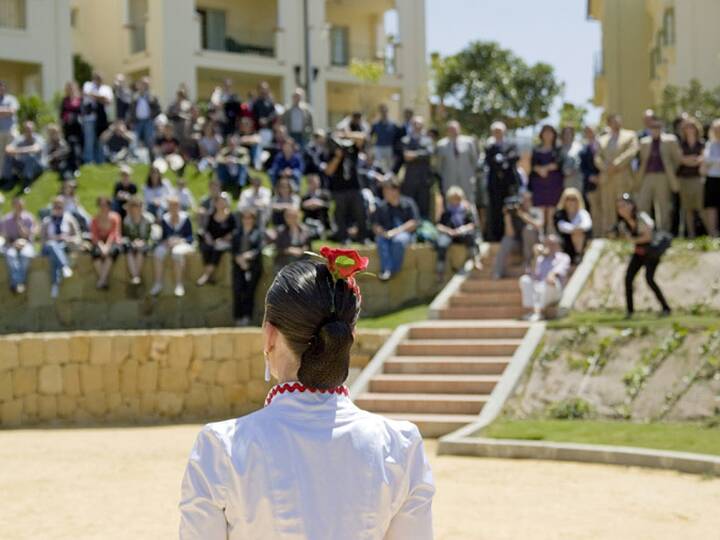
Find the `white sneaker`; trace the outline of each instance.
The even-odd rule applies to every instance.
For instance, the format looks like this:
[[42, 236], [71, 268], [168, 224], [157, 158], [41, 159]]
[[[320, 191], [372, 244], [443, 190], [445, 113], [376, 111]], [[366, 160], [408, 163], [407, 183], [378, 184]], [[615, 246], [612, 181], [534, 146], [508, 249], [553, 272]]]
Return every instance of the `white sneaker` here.
[[67, 279], [73, 276], [73, 270], [68, 266], [64, 266], [62, 269], [62, 273], [64, 278]]
[[176, 297], [183, 297], [185, 294], [185, 290], [183, 285], [181, 284], [177, 284], [174, 290], [174, 293]]
[[153, 296], [158, 296], [162, 291], [163, 286], [162, 283], [155, 283], [150, 291], [150, 295]]
[[533, 313], [528, 319], [529, 322], [538, 322], [543, 320], [543, 317], [541, 313]]
[[131, 278], [131, 284], [135, 286], [142, 284], [140, 283], [142, 282], [140, 277], [138, 276]]
[[52, 299], [56, 299], [59, 295], [59, 287], [56, 283], [51, 286], [50, 295]]

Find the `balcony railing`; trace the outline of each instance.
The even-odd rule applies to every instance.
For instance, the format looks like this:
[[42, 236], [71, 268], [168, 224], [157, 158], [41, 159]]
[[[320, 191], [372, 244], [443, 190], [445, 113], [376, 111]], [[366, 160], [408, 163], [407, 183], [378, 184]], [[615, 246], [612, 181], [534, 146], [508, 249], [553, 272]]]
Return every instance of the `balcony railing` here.
[[379, 50], [367, 43], [359, 43], [347, 42], [344, 38], [342, 32], [338, 32], [336, 28], [331, 31], [330, 48], [330, 65], [338, 67], [347, 67], [353, 59], [377, 62], [383, 65], [384, 73], [390, 75], [397, 74], [397, 56], [396, 51], [398, 44], [394, 43], [389, 43], [383, 50]]
[[602, 52], [596, 52], [594, 56], [594, 76], [597, 77], [604, 75], [605, 72], [604, 57]]
[[26, 0], [0, 0], [0, 28], [13, 29], [26, 29]]
[[146, 50], [146, 23], [139, 23], [134, 25], [129, 28], [130, 32], [130, 44], [131, 54], [134, 54], [142, 52]]
[[243, 54], [251, 54], [269, 57], [275, 56], [275, 42], [276, 38], [274, 29], [254, 29], [243, 32], [229, 32], [226, 27], [226, 16], [225, 11], [201, 8], [197, 10], [197, 22], [199, 26], [200, 45], [203, 50], [218, 51]]

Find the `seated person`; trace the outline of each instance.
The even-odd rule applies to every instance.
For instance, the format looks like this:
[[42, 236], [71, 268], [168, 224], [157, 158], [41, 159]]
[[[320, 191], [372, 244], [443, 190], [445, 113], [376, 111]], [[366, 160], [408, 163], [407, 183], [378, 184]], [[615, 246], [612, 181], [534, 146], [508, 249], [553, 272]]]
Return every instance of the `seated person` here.
[[116, 212], [123, 218], [124, 218], [126, 214], [125, 205], [131, 197], [137, 194], [138, 190], [137, 186], [131, 179], [132, 169], [127, 165], [124, 164], [119, 167], [119, 179], [116, 183], [113, 190], [112, 209]]
[[214, 207], [215, 201], [222, 191], [221, 182], [214, 176], [210, 178], [208, 185], [208, 193], [201, 198], [196, 210], [197, 223], [199, 228], [198, 234], [202, 234], [206, 224], [208, 216], [214, 212]]
[[110, 163], [118, 163], [126, 160], [132, 157], [133, 149], [135, 145], [135, 136], [126, 126], [124, 120], [116, 120], [101, 134], [99, 139], [104, 151], [105, 157]]
[[97, 200], [98, 212], [93, 219], [90, 226], [91, 240], [92, 244], [91, 255], [93, 259], [93, 263], [97, 276], [96, 289], [105, 290], [109, 288], [108, 279], [112, 265], [121, 251], [121, 219], [118, 213], [112, 211], [111, 202], [109, 198], [101, 196]]
[[386, 281], [401, 270], [405, 252], [408, 245], [414, 241], [414, 233], [420, 221], [419, 213], [416, 203], [411, 198], [401, 195], [399, 182], [395, 179], [385, 182], [383, 188], [383, 200], [378, 206], [373, 218], [373, 231], [375, 235], [380, 262], [381, 272], [378, 279]]
[[237, 207], [238, 211], [242, 212], [247, 209], [254, 209], [257, 213], [258, 226], [262, 229], [264, 229], [269, 219], [272, 201], [272, 193], [270, 189], [262, 185], [262, 179], [255, 174], [250, 177], [250, 186], [241, 192]]
[[182, 210], [186, 212], [193, 212], [195, 208], [196, 204], [194, 196], [188, 186], [187, 180], [182, 177], [178, 177], [176, 181], [176, 185], [173, 191], [173, 195], [178, 198]]
[[164, 158], [169, 161], [169, 156], [180, 156], [180, 149], [181, 143], [174, 131], [172, 124], [166, 123], [161, 127], [160, 132], [156, 138], [155, 137], [153, 155], [155, 156]]
[[240, 224], [233, 238], [232, 244], [233, 266], [234, 317], [237, 326], [247, 326], [253, 318], [255, 295], [262, 271], [262, 259], [263, 233], [258, 223], [257, 212], [250, 208], [241, 212]]
[[169, 180], [162, 176], [161, 168], [161, 164], [156, 161], [151, 166], [147, 177], [146, 184], [143, 189], [143, 196], [147, 211], [158, 219], [162, 216], [167, 206], [167, 199], [172, 195], [173, 189], [172, 185]]
[[252, 118], [248, 117], [241, 117], [239, 124], [239, 144], [247, 150], [250, 157], [250, 165], [257, 170], [262, 170], [262, 141], [260, 135], [256, 132]]
[[566, 188], [561, 195], [554, 218], [555, 226], [562, 241], [564, 252], [568, 254], [574, 264], [578, 264], [583, 257], [586, 245], [592, 229], [592, 220], [590, 214], [586, 209], [584, 200], [579, 190], [575, 188]]
[[570, 257], [560, 249], [560, 240], [557, 235], [552, 234], [547, 236], [543, 244], [536, 244], [537, 258], [532, 272], [521, 277], [519, 282], [522, 295], [523, 307], [532, 309], [531, 313], [525, 318], [532, 321], [542, 320], [546, 307], [555, 304], [561, 299], [564, 286], [570, 267]]
[[154, 216], [144, 211], [142, 202], [137, 196], [131, 196], [125, 204], [126, 214], [122, 224], [122, 240], [126, 257], [127, 265], [132, 285], [140, 285], [142, 281], [142, 273], [145, 257], [151, 248], [152, 227], [154, 223]]
[[284, 211], [284, 220], [285, 224], [279, 227], [275, 241], [276, 253], [274, 264], [276, 273], [286, 265], [301, 259], [305, 256], [305, 252], [310, 250], [310, 231], [300, 220], [300, 212], [298, 208], [290, 207]]
[[15, 138], [5, 149], [5, 156], [1, 178], [6, 181], [14, 181], [21, 180], [24, 192], [29, 192], [30, 186], [42, 173], [44, 169], [42, 161], [43, 150], [45, 145], [42, 137], [35, 133], [35, 124], [27, 120], [23, 125], [22, 134]]
[[160, 221], [162, 232], [160, 240], [154, 251], [155, 265], [155, 282], [150, 292], [151, 296], [158, 296], [162, 291], [163, 285], [164, 261], [169, 253], [172, 259], [175, 284], [174, 293], [176, 297], [182, 297], [185, 293], [183, 282], [186, 256], [193, 251], [192, 243], [193, 239], [193, 234], [191, 221], [188, 215], [180, 210], [180, 203], [176, 197], [170, 196], [167, 200], [167, 211], [162, 217]]
[[89, 233], [90, 225], [92, 218], [89, 213], [81, 204], [78, 199], [76, 194], [77, 186], [77, 182], [73, 180], [65, 180], [62, 184], [59, 195], [63, 200], [64, 209], [74, 217], [83, 233]]
[[221, 149], [217, 156], [216, 161], [217, 165], [216, 172], [222, 186], [222, 190], [235, 194], [246, 184], [248, 175], [247, 168], [250, 162], [247, 149], [240, 145], [237, 135], [233, 135], [228, 138], [226, 146]]
[[59, 295], [59, 287], [63, 279], [71, 277], [73, 273], [68, 256], [69, 251], [79, 248], [81, 241], [81, 230], [75, 218], [65, 210], [62, 196], [56, 196], [51, 205], [51, 213], [42, 220], [41, 228], [42, 254], [48, 258], [50, 270], [51, 289], [50, 294], [53, 299]]
[[307, 176], [307, 190], [301, 201], [301, 206], [303, 213], [303, 221], [311, 230], [313, 235], [313, 239], [319, 239], [323, 237], [326, 231], [330, 231], [331, 228], [329, 214], [330, 202], [331, 198], [330, 193], [321, 187], [321, 180], [319, 174], [311, 174]]
[[230, 200], [228, 194], [222, 193], [215, 200], [213, 213], [209, 215], [203, 234], [200, 238], [199, 246], [204, 265], [204, 271], [197, 281], [197, 286], [203, 286], [211, 279], [224, 253], [230, 250], [233, 235], [238, 227], [235, 217], [230, 209]]
[[210, 121], [206, 121], [202, 129], [202, 135], [198, 142], [198, 146], [200, 159], [197, 165], [198, 171], [202, 172], [215, 167], [215, 159], [217, 155], [222, 147], [222, 137], [216, 132], [214, 124]]
[[533, 255], [533, 248], [539, 241], [543, 225], [543, 213], [541, 209], [532, 206], [532, 193], [526, 190], [517, 196], [508, 197], [504, 202], [503, 210], [504, 226], [504, 235], [494, 262], [492, 275], [495, 280], [501, 279], [507, 275], [508, 258], [511, 252], [516, 251], [522, 253], [524, 273], [529, 273]]
[[45, 152], [47, 164], [49, 169], [57, 173], [60, 180], [66, 180], [74, 177], [74, 171], [70, 165], [70, 157], [71, 151], [70, 147], [65, 140], [59, 127], [55, 124], [49, 124], [47, 127], [47, 139], [45, 147]]
[[12, 199], [12, 211], [4, 216], [0, 221], [0, 237], [5, 240], [0, 246], [4, 255], [10, 282], [10, 288], [13, 293], [23, 294], [26, 289], [28, 269], [31, 261], [35, 256], [34, 240], [37, 230], [37, 224], [32, 214], [25, 210], [24, 200], [18, 196]]
[[290, 178], [293, 183], [293, 188], [296, 192], [299, 189], [300, 181], [303, 171], [303, 164], [300, 153], [296, 149], [295, 142], [291, 139], [287, 139], [282, 146], [282, 151], [275, 156], [269, 172], [273, 185], [277, 184], [280, 178]]
[[277, 183], [275, 187], [275, 194], [272, 199], [271, 204], [272, 212], [271, 221], [274, 226], [277, 227], [285, 224], [284, 217], [285, 210], [289, 208], [300, 209], [300, 198], [297, 194], [293, 192], [291, 181], [288, 177], [282, 177]]
[[303, 159], [305, 166], [305, 174], [312, 174], [323, 175], [326, 166], [327, 148], [326, 132], [322, 129], [316, 129], [313, 134], [311, 140], [305, 148]]
[[465, 197], [464, 191], [460, 187], [454, 186], [448, 189], [445, 197], [447, 205], [437, 225], [438, 236], [436, 240], [437, 262], [436, 271], [438, 275], [438, 282], [443, 280], [446, 268], [447, 250], [454, 243], [467, 245], [469, 255], [473, 260], [476, 268], [482, 267], [479, 255], [478, 242], [478, 220], [475, 208]]

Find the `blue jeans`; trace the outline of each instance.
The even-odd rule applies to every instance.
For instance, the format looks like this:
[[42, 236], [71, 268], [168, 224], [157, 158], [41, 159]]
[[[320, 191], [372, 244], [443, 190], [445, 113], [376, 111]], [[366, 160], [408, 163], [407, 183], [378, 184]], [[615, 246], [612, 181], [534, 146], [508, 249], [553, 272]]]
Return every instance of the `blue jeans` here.
[[61, 241], [48, 240], [42, 248], [42, 255], [47, 256], [50, 264], [50, 277], [52, 285], [59, 285], [63, 278], [62, 269], [65, 267], [70, 265], [66, 251], [66, 243]]
[[403, 232], [390, 239], [385, 238], [377, 235], [376, 240], [380, 263], [381, 272], [389, 272], [394, 275], [401, 270], [404, 258], [405, 251], [407, 247], [414, 239], [414, 235], [407, 232]]
[[4, 180], [13, 178], [14, 174], [18, 174], [23, 182], [23, 186], [28, 186], [43, 173], [43, 167], [37, 156], [28, 154], [23, 154], [16, 156], [8, 156], [6, 155], [1, 176]]
[[104, 154], [103, 149], [96, 132], [96, 119], [83, 119], [82, 124], [84, 146], [83, 147], [83, 159], [84, 163], [89, 163], [94, 162], [99, 164], [104, 162]]
[[246, 183], [248, 174], [246, 167], [240, 164], [232, 165], [222, 163], [217, 166], [217, 174], [218, 178], [221, 182], [223, 189], [226, 189], [230, 187], [238, 187], [242, 188]]
[[153, 152], [152, 152], [154, 141], [154, 124], [152, 119], [148, 118], [149, 119], [137, 120], [135, 124], [134, 129], [138, 142], [142, 142], [148, 150], [150, 162], [153, 160]]
[[33, 245], [29, 243], [19, 250], [12, 246], [6, 248], [4, 253], [9, 274], [11, 287], [14, 288], [21, 284], [25, 284], [27, 280], [27, 274], [31, 259], [35, 256], [35, 251]]

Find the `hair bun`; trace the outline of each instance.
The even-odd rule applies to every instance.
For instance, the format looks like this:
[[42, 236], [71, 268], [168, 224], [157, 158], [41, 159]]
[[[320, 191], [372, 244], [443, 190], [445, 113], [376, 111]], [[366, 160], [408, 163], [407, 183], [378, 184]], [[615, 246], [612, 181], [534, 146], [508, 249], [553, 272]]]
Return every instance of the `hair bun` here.
[[334, 318], [324, 323], [313, 337], [308, 347], [302, 356], [301, 363], [298, 373], [299, 380], [307, 386], [320, 389], [329, 389], [341, 385], [346, 379], [349, 372], [350, 352], [354, 339], [351, 327], [347, 322]]

